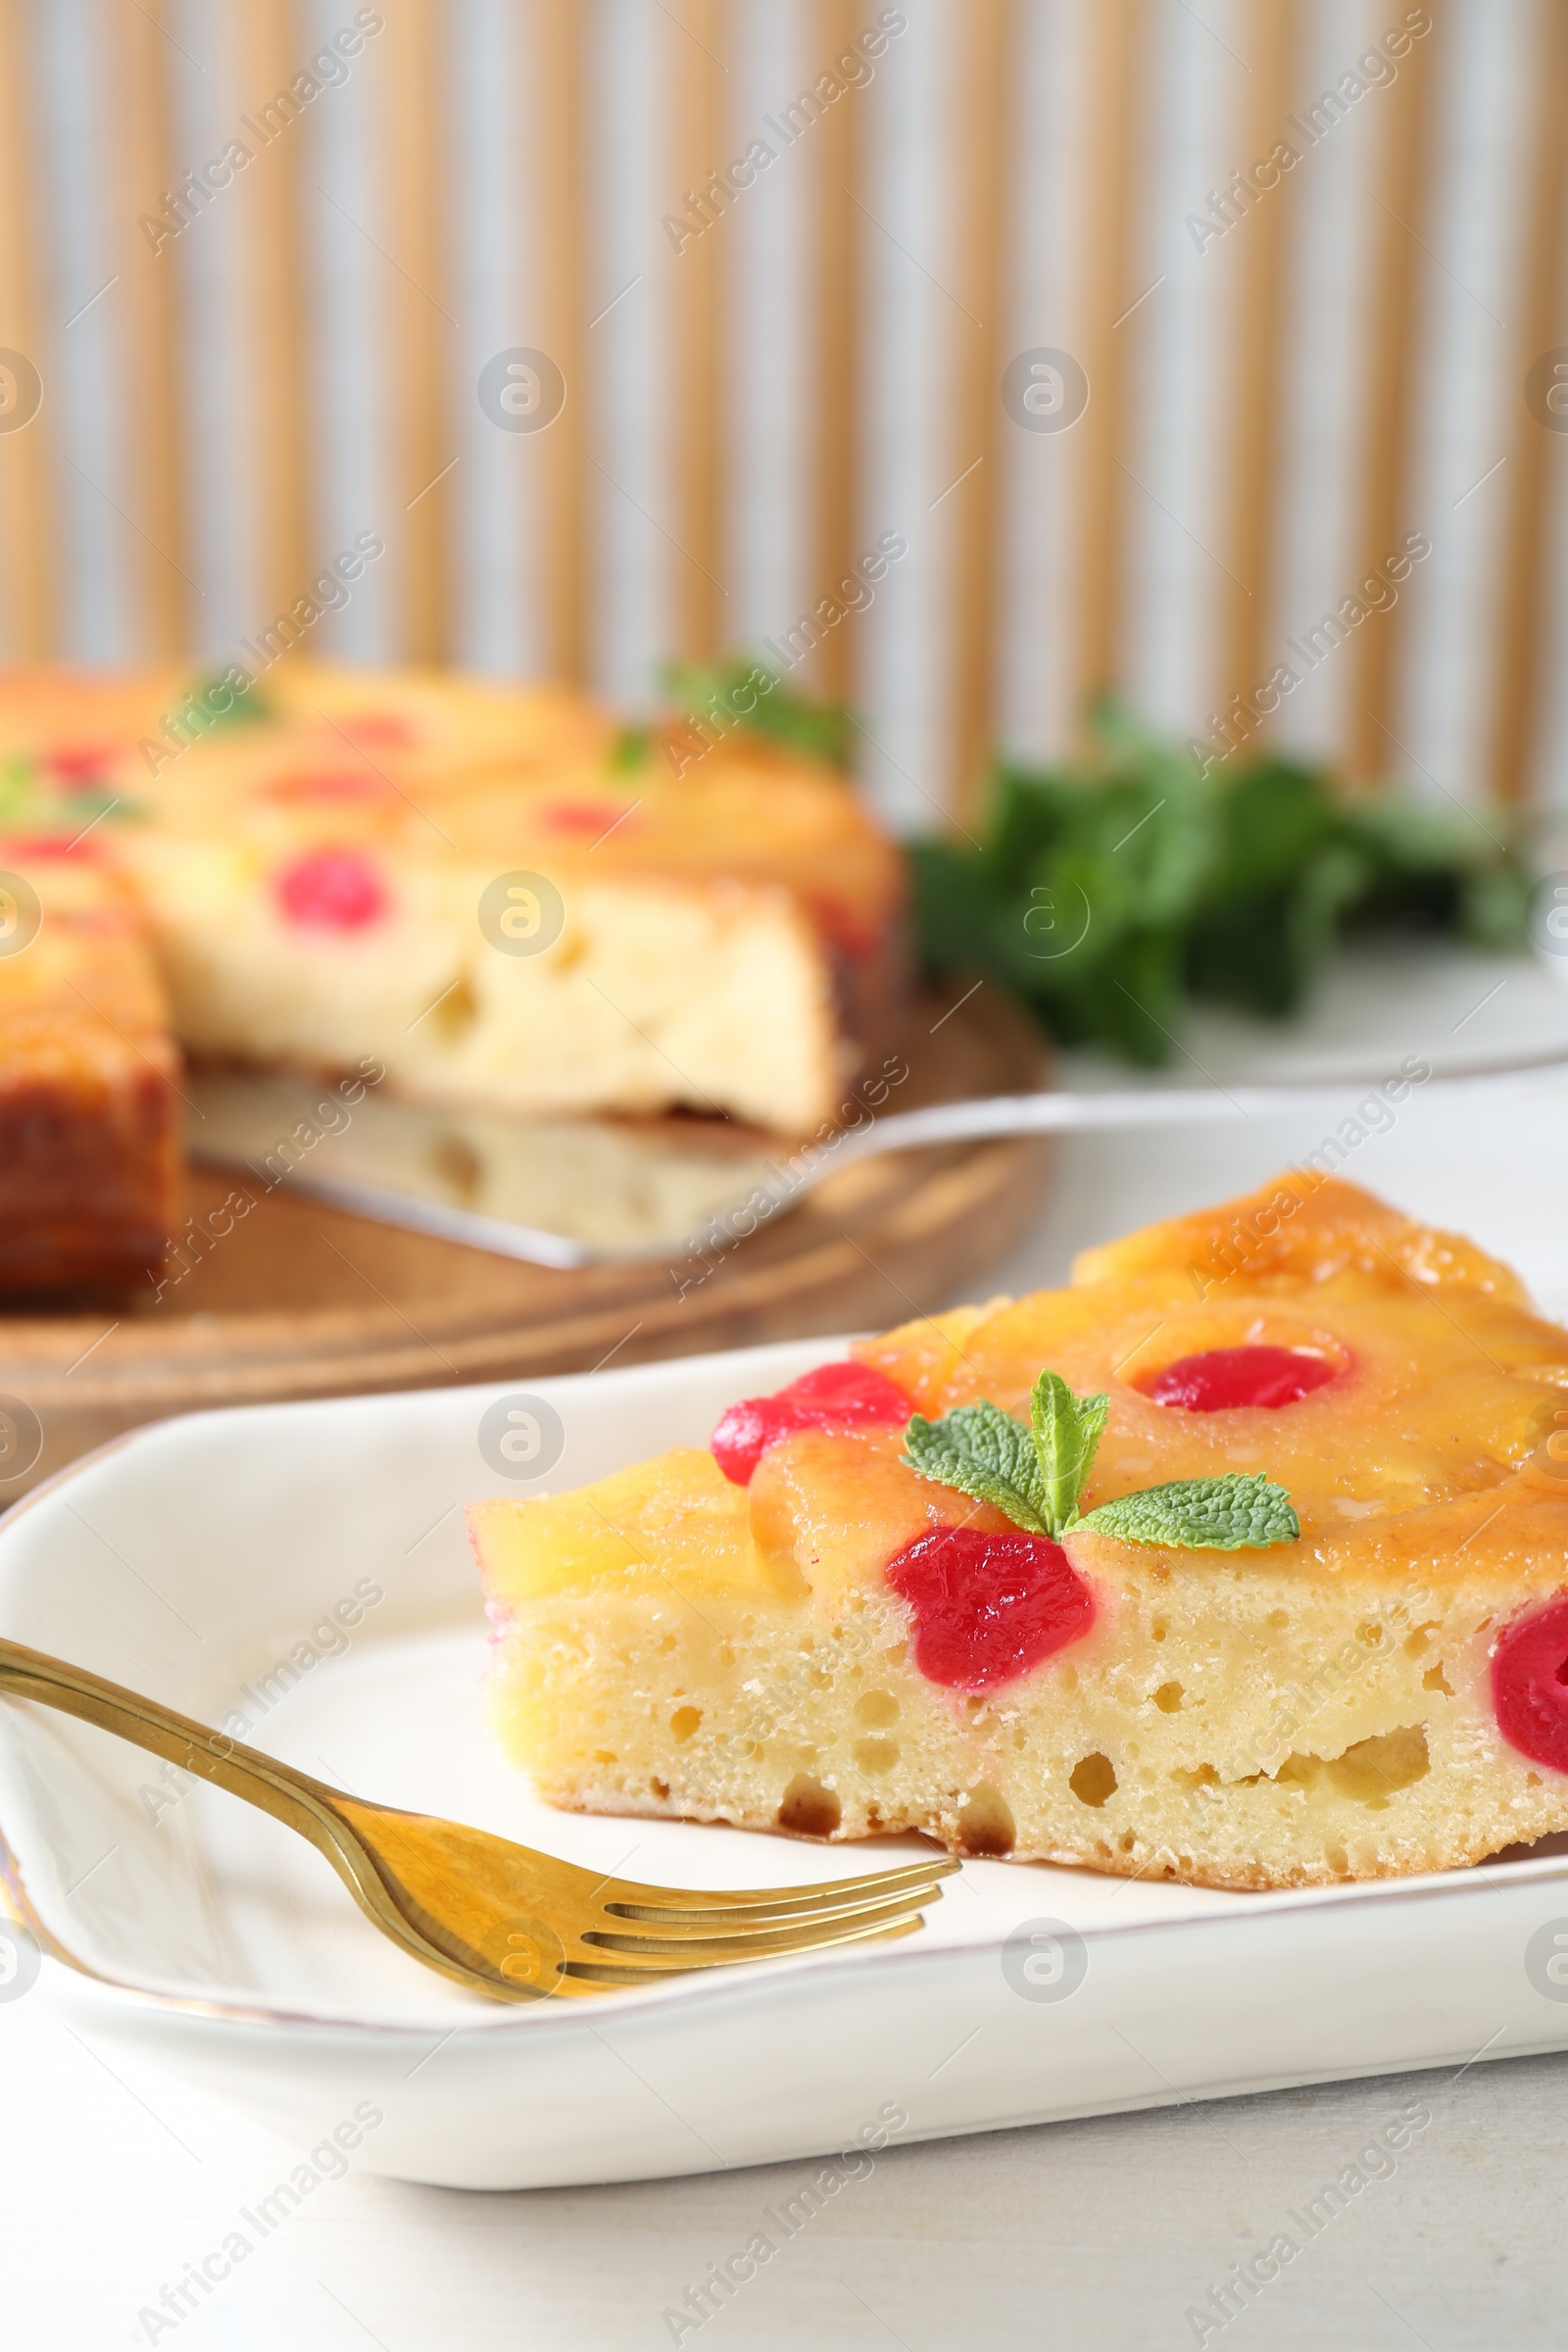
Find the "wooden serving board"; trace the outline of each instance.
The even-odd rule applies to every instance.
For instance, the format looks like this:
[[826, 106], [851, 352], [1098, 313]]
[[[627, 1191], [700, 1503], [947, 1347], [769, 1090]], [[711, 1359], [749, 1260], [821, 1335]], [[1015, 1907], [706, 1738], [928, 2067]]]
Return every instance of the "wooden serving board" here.
[[[952, 1299], [1001, 1256], [1039, 1208], [1049, 1143], [1024, 1138], [958, 1145], [866, 1160], [828, 1177], [799, 1204], [718, 1254], [555, 1271], [346, 1214], [282, 1187], [263, 1198], [180, 1283], [85, 1311], [0, 1313], [0, 1503], [8, 1502], [80, 1454], [136, 1425], [198, 1408], [545, 1375], [860, 1327], [888, 1327]], [[1047, 1053], [1029, 1018], [984, 988], [956, 1010], [921, 1001], [902, 1050], [911, 1074], [888, 1099], [889, 1109], [1047, 1084]], [[190, 1170], [189, 1202], [199, 1221], [225, 1200], [234, 1180], [215, 1170]]]

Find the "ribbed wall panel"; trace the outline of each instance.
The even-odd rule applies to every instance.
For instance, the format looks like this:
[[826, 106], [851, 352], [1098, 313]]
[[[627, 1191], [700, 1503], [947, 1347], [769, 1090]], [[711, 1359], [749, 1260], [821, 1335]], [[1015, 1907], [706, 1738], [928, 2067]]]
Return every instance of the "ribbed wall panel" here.
[[[1567, 798], [1568, 441], [1524, 401], [1531, 363], [1568, 338], [1568, 32], [1560, 0], [1433, 0], [1431, 12], [1361, 0], [0, 0], [0, 349], [23, 350], [44, 379], [40, 414], [0, 440], [0, 643], [9, 658], [215, 660], [308, 601], [312, 576], [362, 531], [386, 542], [342, 612], [304, 624], [319, 653], [581, 677], [637, 704], [668, 659], [775, 642], [801, 681], [853, 698], [870, 789], [897, 824], [964, 811], [987, 742], [1049, 759], [1072, 745], [1089, 696], [1113, 689], [1154, 723], [1209, 746], [1270, 740], [1472, 803], [1497, 792]], [[486, 364], [516, 349], [543, 351], [564, 378], [565, 406], [543, 430], [503, 427], [478, 396]], [[1088, 407], [1063, 429], [1035, 430], [1002, 397], [1008, 363], [1039, 350], [1066, 351], [1088, 375]], [[1351, 612], [1368, 572], [1414, 530], [1433, 550], [1379, 612]], [[236, 139], [252, 152], [176, 218], [168, 203]], [[853, 568], [885, 533], [907, 550], [871, 585]], [[1293, 685], [1269, 713], [1257, 692], [1284, 665]]]

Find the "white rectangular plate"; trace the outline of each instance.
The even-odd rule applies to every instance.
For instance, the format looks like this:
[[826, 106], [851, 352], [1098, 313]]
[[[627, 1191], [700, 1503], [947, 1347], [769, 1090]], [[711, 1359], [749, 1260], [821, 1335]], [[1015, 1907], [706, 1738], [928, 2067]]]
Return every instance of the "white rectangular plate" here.
[[[310, 2140], [368, 2101], [380, 2115], [360, 2161], [398, 2178], [495, 2188], [652, 2177], [836, 2151], [865, 2132], [933, 2136], [1321, 2080], [1568, 2046], [1568, 1998], [1538, 1958], [1558, 1926], [1568, 1946], [1568, 1860], [1543, 1856], [1437, 1877], [1282, 1895], [1228, 1894], [1037, 1866], [968, 1863], [918, 1936], [888, 1947], [777, 1963], [568, 2004], [500, 2009], [426, 1973], [375, 1935], [321, 1859], [278, 1825], [206, 1787], [175, 1788], [152, 1758], [57, 1714], [0, 1704], [0, 1860], [46, 1948], [50, 1995], [102, 2047], [140, 2051]], [[0, 1633], [82, 1664], [215, 1723], [237, 1707], [249, 1740], [361, 1794], [467, 1821], [610, 1872], [699, 1887], [834, 1879], [924, 1849], [911, 1838], [831, 1849], [694, 1825], [576, 1817], [545, 1808], [489, 1748], [478, 1715], [485, 1630], [460, 1506], [503, 1485], [479, 1451], [480, 1418], [509, 1392], [486, 1388], [226, 1411], [144, 1428], [40, 1490], [0, 1524]], [[566, 1433], [551, 1487], [576, 1485], [675, 1443], [704, 1443], [720, 1408], [843, 1350], [821, 1340], [537, 1383]]]

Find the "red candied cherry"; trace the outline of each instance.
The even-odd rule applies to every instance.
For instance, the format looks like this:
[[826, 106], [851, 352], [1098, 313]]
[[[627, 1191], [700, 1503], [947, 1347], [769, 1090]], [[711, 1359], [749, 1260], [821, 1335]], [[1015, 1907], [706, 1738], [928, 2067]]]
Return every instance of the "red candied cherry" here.
[[867, 961], [881, 944], [882, 930], [862, 912], [838, 898], [824, 894], [808, 894], [807, 903], [816, 927], [832, 945], [853, 961]]
[[416, 730], [406, 717], [390, 713], [366, 712], [345, 716], [336, 722], [340, 733], [357, 747], [394, 747], [410, 745], [416, 741]]
[[1157, 1404], [1192, 1411], [1209, 1411], [1248, 1407], [1277, 1409], [1294, 1402], [1335, 1379], [1337, 1366], [1320, 1356], [1271, 1345], [1210, 1349], [1175, 1360], [1151, 1381], [1137, 1384]]
[[15, 846], [17, 856], [34, 861], [41, 859], [62, 859], [74, 854], [80, 862], [100, 862], [100, 853], [96, 840], [80, 842], [63, 835], [18, 835], [8, 837]]
[[630, 812], [628, 804], [597, 804], [562, 802], [546, 806], [541, 812], [542, 821], [551, 830], [559, 833], [601, 836], [620, 826]]
[[112, 770], [114, 756], [112, 747], [88, 746], [58, 747], [51, 756], [51, 764], [57, 777], [67, 784], [89, 782], [105, 776]]
[[281, 868], [274, 878], [274, 890], [281, 911], [292, 924], [307, 928], [344, 932], [362, 929], [381, 918], [388, 908], [387, 894], [373, 865], [357, 850], [328, 848], [308, 852]]
[[1504, 1740], [1522, 1754], [1558, 1772], [1568, 1773], [1568, 1598], [1561, 1598], [1508, 1625], [1496, 1643], [1491, 1669], [1494, 1711]]
[[744, 1400], [726, 1409], [712, 1435], [711, 1449], [720, 1469], [733, 1484], [749, 1485], [763, 1450], [781, 1439], [802, 1430], [816, 1429], [841, 1433], [868, 1426], [906, 1423], [914, 1409], [913, 1399], [899, 1386], [876, 1369], [852, 1362], [837, 1362], [818, 1367], [773, 1395]]
[[1096, 1614], [1093, 1594], [1056, 1542], [1024, 1532], [990, 1534], [968, 1527], [937, 1527], [905, 1546], [886, 1567], [887, 1582], [913, 1609], [913, 1656], [918, 1670], [934, 1683], [965, 1690], [987, 1690], [1015, 1679], [1089, 1632]]

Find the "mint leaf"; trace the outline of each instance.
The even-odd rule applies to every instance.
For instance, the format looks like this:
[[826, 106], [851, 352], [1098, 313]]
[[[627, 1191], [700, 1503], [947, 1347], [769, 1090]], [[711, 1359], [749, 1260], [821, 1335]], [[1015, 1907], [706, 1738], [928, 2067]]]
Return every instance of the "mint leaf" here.
[[624, 773], [644, 765], [652, 756], [654, 738], [650, 728], [643, 726], [628, 725], [621, 728], [611, 749], [609, 762], [612, 773]]
[[1258, 1474], [1232, 1473], [1217, 1477], [1180, 1481], [1117, 1497], [1087, 1514], [1078, 1525], [1121, 1541], [1188, 1548], [1233, 1549], [1270, 1546], [1299, 1538], [1299, 1523], [1286, 1491]]
[[33, 816], [35, 806], [35, 762], [25, 755], [17, 754], [7, 758], [0, 764], [0, 823], [19, 824]]
[[906, 1428], [904, 1462], [922, 1477], [951, 1487], [1003, 1510], [1027, 1532], [1052, 1536], [1055, 1531], [1049, 1514], [1047, 1485], [1030, 1432], [988, 1400], [956, 1408], [935, 1423], [915, 1414]]
[[1078, 1397], [1059, 1375], [1043, 1368], [1031, 1394], [1031, 1413], [1033, 1442], [1044, 1486], [1047, 1532], [1055, 1537], [1075, 1522], [1077, 1502], [1107, 1416], [1109, 1399], [1103, 1393]]
[[139, 813], [139, 806], [123, 794], [116, 794], [97, 786], [90, 786], [58, 795], [58, 805], [62, 814], [69, 814], [71, 824], [84, 826], [118, 811], [122, 817]]
[[846, 770], [852, 765], [854, 717], [847, 708], [808, 696], [790, 686], [770, 663], [742, 654], [711, 664], [688, 662], [666, 665], [662, 683], [681, 710], [693, 720], [705, 718], [723, 729], [769, 739], [784, 749]]
[[[200, 680], [193, 689], [193, 696], [205, 729], [212, 729], [269, 721], [276, 714], [270, 698], [258, 690], [254, 682], [236, 692], [228, 685], [229, 672], [220, 671]], [[220, 695], [226, 695], [226, 701], [219, 701]]]

